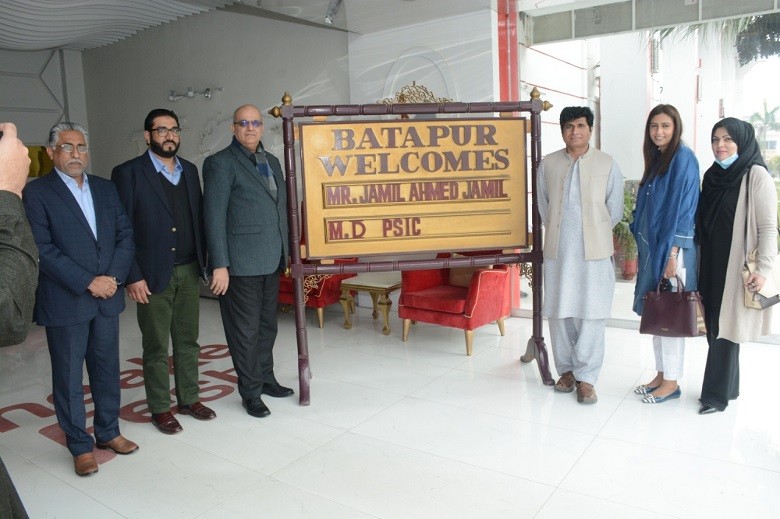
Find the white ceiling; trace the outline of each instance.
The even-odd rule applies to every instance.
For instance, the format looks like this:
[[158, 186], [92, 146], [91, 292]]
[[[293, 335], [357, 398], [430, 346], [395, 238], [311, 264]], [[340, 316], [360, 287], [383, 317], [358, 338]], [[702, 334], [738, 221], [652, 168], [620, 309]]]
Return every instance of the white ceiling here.
[[[17, 50], [36, 50], [58, 48], [84, 50], [110, 44], [128, 37], [146, 28], [225, 6], [227, 10], [243, 14], [297, 19], [305, 22], [363, 34], [392, 27], [424, 22], [443, 17], [479, 11], [495, 5], [497, 0], [343, 0], [332, 25], [324, 24], [324, 17], [331, 0], [0, 0], [0, 49]], [[556, 8], [564, 9], [566, 5], [595, 2], [586, 0], [538, 0], [534, 1], [518, 0], [525, 10], [535, 10], [534, 3], [544, 6], [554, 2]], [[618, 0], [597, 0], [597, 4]]]
[[109, 44], [128, 37], [146, 28], [175, 20], [179, 18], [211, 10], [232, 2], [216, 0], [23, 0], [1, 0], [0, 5], [0, 49], [17, 50], [37, 50], [53, 48], [65, 48], [83, 50]]
[[[339, 3], [335, 0], [0, 0], [0, 49], [17, 50], [36, 50], [58, 48], [84, 50], [110, 44], [128, 37], [146, 28], [166, 23], [184, 17], [220, 8], [241, 14], [295, 21], [363, 34], [394, 27], [426, 22], [439, 18], [480, 11], [489, 8], [495, 9], [499, 0], [343, 0], [331, 25], [323, 21], [329, 5]], [[536, 17], [616, 3], [625, 4], [627, 0], [517, 0], [518, 11]], [[738, 2], [726, 2], [722, 0], [641, 0], [655, 3], [660, 8], [682, 5], [735, 5], [754, 12], [762, 10], [757, 6], [773, 0], [742, 0]], [[563, 24], [556, 18], [551, 20], [554, 31]]]

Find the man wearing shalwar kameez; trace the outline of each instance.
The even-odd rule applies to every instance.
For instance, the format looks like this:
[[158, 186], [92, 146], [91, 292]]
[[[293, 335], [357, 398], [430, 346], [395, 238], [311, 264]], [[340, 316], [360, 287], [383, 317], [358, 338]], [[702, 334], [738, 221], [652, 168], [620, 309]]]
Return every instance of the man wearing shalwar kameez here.
[[543, 315], [548, 318], [554, 362], [560, 378], [555, 385], [555, 391], [566, 392], [577, 390], [577, 401], [585, 405], [597, 402], [595, 387], [603, 363], [606, 321], [610, 314], [615, 281], [613, 256], [612, 228], [621, 219], [623, 211], [623, 176], [613, 158], [589, 145], [593, 123], [593, 113], [588, 107], [566, 107], [561, 112], [560, 125], [566, 148], [545, 156], [537, 171], [538, 205], [545, 229], [544, 250], [544, 294]]

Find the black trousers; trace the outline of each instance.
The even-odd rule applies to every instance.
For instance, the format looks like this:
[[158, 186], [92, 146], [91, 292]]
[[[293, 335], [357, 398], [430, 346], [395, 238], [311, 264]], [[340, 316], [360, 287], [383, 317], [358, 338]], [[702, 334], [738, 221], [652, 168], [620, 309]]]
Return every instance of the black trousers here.
[[702, 404], [709, 405], [723, 411], [728, 405], [729, 400], [736, 399], [739, 395], [739, 355], [740, 345], [722, 338], [716, 338], [719, 331], [719, 324], [720, 308], [709, 308], [705, 306], [704, 311], [706, 329], [707, 329], [708, 352], [700, 400]]
[[230, 276], [228, 291], [218, 299], [226, 338], [238, 379], [238, 389], [242, 399], [252, 399], [261, 397], [264, 382], [269, 383], [276, 382], [273, 370], [273, 348], [277, 334], [277, 317], [279, 282], [279, 271], [272, 274], [257, 276]]

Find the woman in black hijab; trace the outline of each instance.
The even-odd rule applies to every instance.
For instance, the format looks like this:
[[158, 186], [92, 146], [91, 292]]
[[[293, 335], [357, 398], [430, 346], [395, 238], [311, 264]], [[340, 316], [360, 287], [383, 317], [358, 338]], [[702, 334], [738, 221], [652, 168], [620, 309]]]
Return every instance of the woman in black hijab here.
[[756, 310], [745, 307], [742, 271], [746, 252], [758, 248], [757, 269], [745, 282], [752, 290], [760, 290], [772, 269], [777, 253], [777, 196], [774, 183], [761, 156], [753, 127], [749, 123], [733, 118], [727, 118], [716, 123], [712, 130], [711, 141], [715, 161], [705, 173], [696, 218], [696, 240], [700, 247], [699, 290], [703, 299], [709, 349], [701, 394], [699, 414], [707, 414], [725, 410], [729, 402], [739, 396], [739, 343], [753, 340], [770, 332], [772, 309]]

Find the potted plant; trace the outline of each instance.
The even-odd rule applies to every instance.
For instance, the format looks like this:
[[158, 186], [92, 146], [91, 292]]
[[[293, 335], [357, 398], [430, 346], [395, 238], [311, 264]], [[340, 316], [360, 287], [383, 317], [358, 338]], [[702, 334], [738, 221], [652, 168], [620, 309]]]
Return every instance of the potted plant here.
[[613, 229], [613, 237], [615, 241], [616, 247], [619, 251], [621, 260], [622, 275], [623, 279], [630, 280], [634, 279], [637, 272], [637, 246], [629, 227], [633, 220], [632, 214], [635, 204], [635, 196], [632, 190], [627, 187], [624, 191], [624, 206], [622, 219], [617, 223]]

